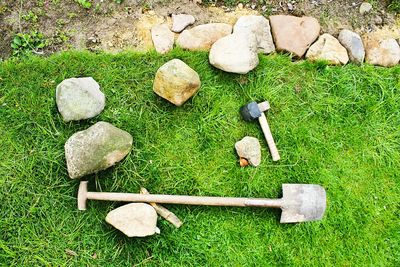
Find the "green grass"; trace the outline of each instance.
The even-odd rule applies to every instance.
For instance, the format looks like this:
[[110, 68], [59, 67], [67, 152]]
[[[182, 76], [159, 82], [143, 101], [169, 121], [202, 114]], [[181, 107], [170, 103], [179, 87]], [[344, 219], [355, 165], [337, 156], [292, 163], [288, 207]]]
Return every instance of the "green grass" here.
[[[400, 266], [399, 198], [400, 133], [400, 67], [379, 68], [368, 65], [359, 66], [329, 67], [322, 63], [294, 62], [284, 55], [262, 56], [258, 68], [247, 75], [233, 75], [212, 68], [208, 63], [207, 53], [184, 52], [176, 49], [167, 55], [125, 53], [116, 55], [69, 52], [49, 57], [3, 62], [0, 66], [0, 266], [131, 266], [135, 264], [179, 266]], [[328, 206], [325, 218], [318, 222], [285, 225], [279, 224], [280, 210], [256, 208], [223, 208], [168, 205], [185, 223], [179, 230], [160, 218], [158, 224], [162, 234], [146, 238], [128, 238], [104, 222], [106, 214], [121, 203], [91, 201], [86, 212], [77, 211], [76, 194], [79, 182], [68, 178], [64, 156], [64, 143], [74, 132], [85, 129], [101, 119], [131, 133], [134, 138], [134, 149], [122, 162], [110, 169], [89, 177], [91, 190], [123, 192], [138, 192], [141, 185], [154, 193], [255, 197], [279, 197], [282, 183], [314, 183], [323, 185], [327, 189]], [[63, 123], [55, 105], [55, 88], [64, 78], [90, 76], [99, 82], [106, 96], [106, 109], [97, 117], [87, 121]], [[250, 100], [269, 100], [273, 108], [267, 116], [283, 160], [272, 163], [264, 140], [262, 144], [263, 161], [259, 168], [239, 168], [233, 143], [248, 134], [263, 139], [259, 124], [243, 122], [237, 109]], [[199, 73], [203, 84], [199, 93], [181, 107], [175, 107], [152, 93], [152, 82], [156, 70], [168, 60], [179, 57]], [[75, 251], [79, 256], [66, 255], [66, 248]]]

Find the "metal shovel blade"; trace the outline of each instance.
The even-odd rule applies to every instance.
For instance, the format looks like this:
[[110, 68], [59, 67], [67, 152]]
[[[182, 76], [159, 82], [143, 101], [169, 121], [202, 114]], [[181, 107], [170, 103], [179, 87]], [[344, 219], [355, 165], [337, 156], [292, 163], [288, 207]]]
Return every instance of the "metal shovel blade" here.
[[326, 207], [326, 193], [323, 187], [318, 185], [310, 184], [283, 184], [282, 187], [283, 194], [281, 207], [282, 211], [280, 222], [283, 223], [295, 223], [300, 222], [321, 220], [324, 214]]

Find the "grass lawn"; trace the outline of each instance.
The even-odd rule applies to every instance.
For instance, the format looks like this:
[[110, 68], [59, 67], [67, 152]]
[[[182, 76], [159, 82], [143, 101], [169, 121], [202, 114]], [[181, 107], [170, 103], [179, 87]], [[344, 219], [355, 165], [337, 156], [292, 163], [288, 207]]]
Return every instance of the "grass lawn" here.
[[[21, 62], [9, 61], [0, 64], [0, 266], [130, 266], [134, 265], [207, 266], [400, 266], [400, 260], [400, 170], [400, 66], [392, 68], [379, 68], [368, 65], [361, 66], [327, 67], [323, 63], [293, 62], [285, 55], [261, 56], [258, 68], [247, 75], [233, 75], [212, 68], [208, 63], [208, 54], [175, 50], [167, 55], [125, 53], [116, 55], [69, 52], [45, 58], [31, 58]], [[88, 177], [91, 191], [138, 192], [141, 185], [152, 193], [279, 198], [282, 183], [314, 183], [324, 185], [329, 202], [323, 221], [299, 224], [279, 224], [280, 211], [260, 208], [228, 208], [167, 205], [185, 223], [179, 230], [160, 218], [158, 224], [162, 234], [146, 238], [128, 238], [105, 222], [105, 215], [122, 203], [90, 201], [86, 212], [77, 211], [76, 194], [79, 181], [68, 178], [64, 156], [64, 143], [74, 132], [85, 129], [102, 119], [134, 135], [134, 149], [122, 162], [107, 170]], [[55, 88], [64, 78], [92, 76], [100, 85], [106, 96], [106, 109], [97, 117], [87, 121], [64, 123], [55, 105]], [[202, 85], [200, 92], [179, 109], [152, 93], [153, 76], [160, 66], [171, 58], [180, 58], [200, 74]], [[269, 100], [273, 108], [268, 117], [282, 160], [276, 163], [272, 162], [258, 124], [245, 122], [240, 118], [239, 107], [252, 100]], [[262, 142], [263, 163], [257, 168], [240, 168], [233, 144], [246, 135], [258, 137]], [[75, 251], [79, 256], [67, 255], [66, 248]]]

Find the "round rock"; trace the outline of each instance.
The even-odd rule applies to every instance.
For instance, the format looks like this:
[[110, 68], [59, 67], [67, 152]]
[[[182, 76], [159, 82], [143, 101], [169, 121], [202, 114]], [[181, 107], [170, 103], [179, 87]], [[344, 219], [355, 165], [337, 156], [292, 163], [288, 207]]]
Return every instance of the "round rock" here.
[[257, 66], [259, 62], [257, 51], [257, 41], [254, 35], [249, 33], [235, 33], [222, 38], [213, 44], [210, 51], [209, 56], [209, 60], [210, 64], [217, 68], [227, 72], [242, 74], [246, 74]]
[[254, 137], [246, 136], [241, 140], [235, 143], [235, 148], [237, 153], [240, 158], [243, 158], [247, 160], [252, 166], [257, 167], [261, 162], [261, 147], [258, 139]]
[[363, 63], [365, 56], [365, 51], [363, 43], [361, 37], [356, 33], [349, 30], [343, 29], [339, 34], [338, 39], [341, 44], [345, 47], [348, 53], [350, 60], [355, 63], [359, 64]]
[[143, 203], [132, 203], [120, 207], [109, 212], [106, 217], [106, 222], [113, 226], [129, 237], [143, 237], [152, 235], [159, 232], [159, 230], [156, 226], [157, 220], [157, 214], [155, 210], [151, 205]]
[[65, 154], [69, 176], [74, 179], [106, 169], [123, 159], [128, 154], [132, 147], [133, 138], [129, 133], [118, 128], [106, 122], [98, 122], [87, 129], [74, 134], [69, 138], [65, 144]]
[[196, 93], [199, 89], [201, 84], [199, 74], [187, 65], [187, 64], [182, 61], [178, 59], [174, 59], [169, 61], [159, 68], [156, 73], [153, 85], [153, 91], [158, 95], [172, 103], [176, 105], [176, 106], [180, 106]]
[[245, 33], [254, 34], [256, 38], [258, 51], [265, 54], [268, 54], [275, 51], [275, 47], [271, 33], [269, 21], [265, 17], [261, 16], [251, 15], [247, 15], [249, 16], [244, 16], [240, 17], [234, 26], [233, 32], [234, 34], [239, 33]]
[[336, 65], [343, 64], [347, 64], [348, 60], [349, 60], [346, 48], [344, 48], [336, 38], [329, 34], [322, 34], [318, 39], [309, 49], [306, 54], [306, 58], [312, 60], [325, 60], [332, 64]]
[[371, 64], [380, 66], [389, 67], [394, 66], [398, 64], [400, 60], [400, 47], [396, 40], [392, 38], [385, 38], [378, 36], [373, 35], [375, 34], [369, 34], [365, 39], [366, 58], [366, 62]]
[[58, 109], [62, 116], [64, 121], [68, 122], [69, 121], [87, 119], [94, 117], [101, 113], [105, 106], [105, 95], [100, 90], [99, 84], [91, 77], [87, 77], [83, 78], [70, 78], [63, 81], [56, 87], [56, 101]]

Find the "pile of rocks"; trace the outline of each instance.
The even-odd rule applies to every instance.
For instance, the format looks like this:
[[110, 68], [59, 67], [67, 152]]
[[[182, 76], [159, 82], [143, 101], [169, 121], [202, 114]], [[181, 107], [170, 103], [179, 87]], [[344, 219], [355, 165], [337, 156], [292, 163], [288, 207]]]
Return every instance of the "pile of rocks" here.
[[195, 22], [195, 17], [186, 14], [172, 15], [172, 25], [171, 30], [167, 24], [157, 25], [152, 28], [153, 41], [156, 49], [159, 53], [166, 53], [172, 49], [174, 44], [186, 50], [209, 50], [209, 62], [215, 67], [228, 72], [244, 74], [255, 68], [259, 64], [258, 53], [269, 54], [276, 51], [289, 53], [295, 58], [305, 58], [312, 61], [322, 60], [334, 65], [345, 65], [350, 61], [356, 64], [367, 63], [380, 66], [390, 67], [400, 63], [400, 47], [398, 42], [389, 36], [384, 36], [378, 32], [366, 34], [363, 38], [355, 32], [343, 29], [337, 38], [327, 33], [320, 35], [321, 28], [317, 19], [310, 17], [299, 17], [284, 15], [275, 15], [268, 18], [256, 15], [249, 15], [240, 17], [232, 28], [230, 24], [218, 23], [212, 23], [199, 25], [189, 29], [182, 30]]

